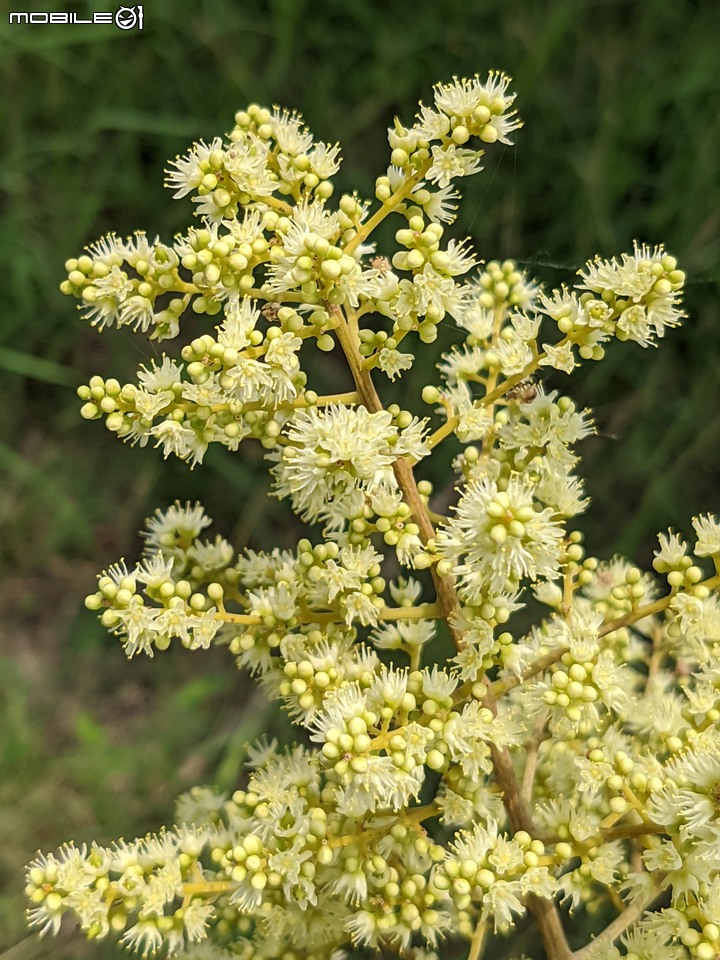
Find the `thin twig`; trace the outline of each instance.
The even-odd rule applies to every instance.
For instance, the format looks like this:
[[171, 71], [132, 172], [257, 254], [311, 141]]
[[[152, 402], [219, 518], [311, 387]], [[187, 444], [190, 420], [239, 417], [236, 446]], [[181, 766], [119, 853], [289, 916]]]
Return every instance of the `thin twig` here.
[[660, 888], [656, 887], [648, 898], [637, 900], [631, 904], [592, 941], [582, 948], [571, 954], [572, 960], [582, 960], [595, 950], [599, 944], [603, 944], [615, 941], [633, 925], [650, 908], [661, 892]]
[[489, 925], [488, 921], [478, 921], [471, 942], [467, 960], [481, 960], [486, 944], [489, 931]]
[[520, 791], [522, 801], [526, 804], [530, 803], [539, 753], [539, 747], [543, 740], [543, 735], [545, 728], [545, 717], [541, 716], [536, 722], [535, 728], [531, 739], [528, 746]]
[[[512, 829], [516, 832], [523, 830], [537, 836], [537, 832], [521, 795], [509, 750], [491, 744], [491, 755], [496, 777]], [[337, 319], [336, 334], [347, 359], [358, 392], [370, 413], [384, 409], [373, 384], [370, 372], [364, 367], [357, 336], [353, 334], [341, 309], [335, 305], [325, 304], [326, 309]], [[571, 952], [564, 933], [558, 909], [552, 900], [530, 896], [527, 902], [540, 930], [548, 960], [571, 960]], [[425, 544], [434, 538], [435, 532], [415, 482], [412, 465], [401, 457], [395, 461], [393, 467], [398, 484], [419, 528], [421, 541]], [[452, 627], [451, 622], [461, 606], [453, 580], [450, 576], [440, 577], [433, 566], [432, 569], [438, 602], [442, 609], [455, 644], [460, 650], [464, 644], [463, 633]], [[490, 689], [482, 702], [495, 713], [497, 708], [493, 693]], [[499, 391], [498, 396], [511, 385], [508, 380]], [[485, 400], [490, 403], [494, 397], [491, 393]]]

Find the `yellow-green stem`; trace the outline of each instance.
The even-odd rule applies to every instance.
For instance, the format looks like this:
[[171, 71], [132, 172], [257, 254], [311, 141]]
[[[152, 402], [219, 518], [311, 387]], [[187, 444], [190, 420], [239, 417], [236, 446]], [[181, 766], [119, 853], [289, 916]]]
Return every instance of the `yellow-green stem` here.
[[[514, 831], [524, 830], [537, 836], [537, 832], [520, 794], [520, 788], [508, 749], [492, 745], [491, 752], [493, 767], [510, 823]], [[338, 322], [336, 332], [350, 368], [357, 389], [369, 412], [377, 412], [383, 409], [369, 371], [363, 367], [363, 359], [359, 351], [359, 338], [350, 328], [341, 309], [326, 303], [326, 309], [335, 316]], [[529, 895], [528, 905], [534, 915], [544, 943], [548, 960], [570, 960], [571, 954], [557, 909], [553, 901]], [[419, 493], [411, 464], [403, 457], [394, 462], [393, 468], [398, 485], [419, 527], [421, 541], [425, 543], [434, 538], [435, 532]], [[460, 603], [452, 577], [440, 577], [433, 565], [432, 572], [438, 601], [448, 624], [449, 630], [458, 649], [463, 649], [464, 641], [462, 632], [453, 627], [451, 622], [460, 609]], [[492, 690], [488, 690], [484, 702], [494, 713], [497, 709]], [[506, 381], [498, 395], [513, 384]], [[495, 398], [489, 395], [486, 402]]]
[[645, 912], [650, 908], [661, 892], [659, 883], [646, 898], [637, 899], [629, 906], [593, 940], [583, 948], [570, 954], [571, 960], [584, 960], [587, 956], [595, 953], [603, 944], [615, 941], [631, 926], [640, 919]]
[[344, 246], [344, 252], [349, 255], [363, 243], [380, 223], [391, 213], [408, 197], [412, 190], [420, 181], [431, 165], [432, 160], [428, 159], [416, 172], [406, 180], [404, 184], [395, 191], [366, 222], [350, 241]]
[[231, 883], [226, 881], [203, 882], [200, 881], [187, 883], [182, 885], [182, 892], [184, 896], [215, 896], [226, 892], [231, 888]]
[[[427, 603], [411, 607], [383, 607], [378, 613], [379, 620], [386, 621], [428, 619], [438, 619], [444, 616], [443, 609], [436, 603]], [[218, 612], [215, 618], [223, 622], [254, 626], [262, 624], [264, 620], [260, 615], [232, 613], [224, 610]], [[308, 610], [303, 618], [303, 622], [314, 623], [339, 623], [344, 622], [334, 611], [324, 611], [314, 612]]]
[[[475, 406], [482, 407], [491, 405], [509, 390], [516, 386], [535, 372], [541, 360], [545, 358], [546, 354], [540, 353], [519, 373], [505, 380], [494, 389], [475, 402]], [[428, 438], [427, 443], [431, 449], [454, 431], [459, 424], [459, 417], [455, 415], [450, 418]], [[558, 346], [565, 342], [566, 337]]]
[[[568, 651], [568, 646], [562, 645], [534, 660], [519, 677], [513, 677], [495, 681], [491, 686], [491, 690], [496, 699], [552, 666]], [[666, 609], [676, 594], [672, 592], [664, 597], [603, 625], [597, 633], [600, 638], [655, 614], [659, 613]], [[712, 589], [720, 586], [720, 575], [716, 575], [704, 581], [701, 585], [708, 589]]]
[[478, 921], [471, 942], [467, 960], [481, 960], [483, 954], [489, 931], [489, 925], [488, 921]]

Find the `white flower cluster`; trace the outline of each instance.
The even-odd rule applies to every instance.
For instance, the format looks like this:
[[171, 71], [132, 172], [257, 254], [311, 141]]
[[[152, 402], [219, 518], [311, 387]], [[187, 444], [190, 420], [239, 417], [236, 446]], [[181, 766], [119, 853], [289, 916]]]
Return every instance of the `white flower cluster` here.
[[[380, 575], [380, 556], [371, 545], [359, 546], [349, 543], [341, 547], [333, 542], [312, 547], [309, 541], [300, 541], [296, 552], [252, 553], [237, 557], [231, 545], [220, 536], [208, 541], [198, 541], [199, 534], [211, 522], [198, 504], [176, 504], [147, 521], [145, 558], [130, 571], [123, 560], [99, 574], [97, 592], [86, 597], [86, 607], [100, 612], [101, 622], [119, 636], [129, 658], [142, 651], [153, 657], [155, 650], [166, 650], [174, 637], [190, 649], [207, 648], [214, 639], [227, 640], [243, 664], [257, 670], [270, 668], [272, 651], [290, 634], [299, 642], [301, 629], [314, 636], [318, 624], [326, 624], [338, 642], [355, 639], [353, 624], [375, 625], [385, 602], [380, 597], [386, 582]], [[250, 635], [237, 635], [236, 623], [253, 627]], [[236, 614], [227, 610], [230, 603], [240, 609]]]
[[230, 301], [214, 338], [206, 333], [182, 350], [182, 363], [163, 356], [160, 363], [153, 361], [139, 371], [137, 384], [120, 385], [118, 380], [95, 377], [77, 392], [86, 401], [81, 410], [83, 417], [91, 420], [105, 415], [107, 428], [125, 440], [144, 447], [149, 441], [162, 448], [165, 458], [171, 454], [194, 465], [201, 463], [210, 443], [217, 442], [234, 451], [244, 438], [258, 438], [266, 447], [273, 447], [282, 428], [298, 407], [313, 405], [318, 395], [304, 389], [308, 377], [300, 369], [298, 354], [304, 340], [298, 335], [303, 321], [291, 308], [280, 308], [278, 315], [282, 325], [269, 325], [263, 334], [257, 327], [262, 315], [250, 299]]
[[[443, 938], [470, 939], [470, 956], [480, 958], [486, 934], [508, 935], [526, 910], [535, 916], [548, 960], [570, 957], [563, 911], [615, 911], [617, 917], [572, 956], [579, 960], [714, 960], [720, 950], [720, 522], [713, 513], [695, 517], [693, 545], [674, 532], [660, 535], [651, 573], [618, 556], [606, 563], [586, 554], [572, 520], [587, 507], [574, 448], [593, 428], [571, 399], [537, 381], [544, 367], [571, 374], [582, 360], [600, 360], [610, 339], [649, 345], [680, 321], [683, 274], [663, 248], [636, 244], [632, 254], [588, 263], [574, 288], [545, 292], [510, 260], [479, 265], [467, 241], [444, 238], [459, 200], [453, 181], [478, 171], [486, 145], [509, 140], [518, 125], [507, 76], [493, 74], [438, 85], [409, 128], [397, 120], [389, 133], [391, 167], [376, 182], [377, 207], [350, 193], [330, 207], [339, 148], [315, 141], [298, 115], [254, 105], [239, 113], [228, 139], [196, 143], [167, 173], [176, 197], [191, 195], [201, 222], [168, 246], [139, 234], [125, 241], [111, 235], [69, 262], [62, 290], [80, 299], [83, 316], [99, 327], [130, 326], [159, 340], [177, 337], [185, 310], [217, 319], [215, 329], [141, 369], [133, 385], [95, 376], [81, 389], [82, 413], [134, 444], [153, 444], [195, 466], [213, 442], [234, 450], [253, 438], [267, 450], [277, 495], [316, 530], [289, 549], [242, 549], [204, 533], [210, 522], [199, 504], [175, 504], [148, 520], [140, 563], [111, 565], [85, 603], [120, 640], [127, 655], [165, 651], [175, 641], [192, 650], [224, 646], [291, 718], [310, 745], [281, 750], [265, 742], [249, 749], [244, 785], [229, 798], [199, 786], [179, 800], [177, 827], [139, 841], [41, 854], [28, 868], [29, 921], [43, 932], [57, 933], [64, 914], [72, 914], [90, 939], [113, 935], [146, 957], [161, 949], [188, 960], [343, 960], [348, 946], [428, 960], [444, 955]], [[438, 426], [393, 402], [384, 407], [372, 380], [376, 367], [394, 381], [413, 365], [417, 343], [431, 344], [452, 318], [460, 335], [438, 365], [440, 386], [424, 386], [421, 399], [442, 417]], [[322, 352], [340, 347], [349, 368], [347, 392], [322, 395], [310, 387], [304, 361], [312, 345]], [[413, 473], [450, 436], [462, 447], [440, 497]], [[403, 218], [387, 256], [375, 250], [373, 231], [392, 214]]]
[[[420, 793], [426, 766], [441, 770], [449, 759], [464, 766], [494, 736], [491, 711], [478, 712], [476, 702], [455, 711], [452, 696], [458, 680], [436, 667], [412, 673], [390, 669], [367, 669], [361, 678], [326, 693], [309, 726], [321, 749], [278, 753], [274, 744], [261, 744], [250, 752], [248, 785], [227, 801], [207, 790], [196, 789], [178, 803], [182, 825], [162, 835], [109, 848], [65, 848], [56, 855], [41, 856], [28, 867], [29, 919], [43, 931], [57, 932], [64, 913], [74, 913], [89, 938], [102, 938], [112, 931], [122, 934], [122, 942], [146, 956], [163, 947], [185, 957], [188, 945], [209, 936], [242, 944], [245, 919], [253, 920], [252, 942], [260, 950], [279, 950], [290, 944], [327, 960], [346, 939], [374, 947], [388, 939], [405, 948], [417, 934], [431, 944], [453, 927], [457, 911], [471, 900], [458, 883], [450, 893], [446, 879], [455, 869], [442, 846], [430, 842], [409, 801]], [[550, 896], [546, 870], [531, 859], [508, 865], [497, 851], [518, 841], [506, 842], [494, 827], [498, 888], [491, 895], [483, 873], [483, 910], [505, 922], [507, 873], [513, 873], [512, 887]], [[462, 840], [452, 850], [462, 852]]]
[[123, 933], [122, 943], [146, 956], [166, 944], [173, 953], [207, 937], [207, 925], [213, 911], [208, 903], [185, 893], [186, 885], [196, 872], [196, 864], [209, 839], [209, 831], [188, 826], [130, 843], [121, 842], [110, 848], [67, 845], [56, 855], [40, 856], [28, 866], [28, 895], [32, 903], [38, 904], [29, 911], [30, 922], [45, 932], [58, 932], [63, 914], [72, 910], [89, 939], [103, 938], [112, 930]]
[[[288, 425], [287, 442], [278, 456], [278, 462], [273, 471], [279, 496], [290, 498], [294, 511], [309, 521], [326, 520], [332, 527], [341, 528], [345, 522], [363, 518], [369, 507], [369, 515], [396, 516], [403, 501], [392, 468], [397, 457], [411, 457], [418, 461], [429, 452], [423, 440], [424, 423], [415, 419], [394, 418], [387, 410], [370, 413], [365, 407], [333, 406], [298, 412]], [[408, 558], [420, 545], [416, 532], [404, 537], [403, 551]]]
[[554, 518], [550, 508], [536, 511], [533, 501], [533, 488], [518, 475], [511, 475], [505, 488], [500, 490], [496, 481], [485, 478], [467, 485], [456, 509], [456, 515], [438, 531], [438, 549], [441, 555], [453, 562], [453, 571], [461, 580], [463, 597], [471, 603], [477, 603], [486, 591], [514, 593], [523, 579], [535, 580], [539, 577], [555, 577], [559, 565], [563, 532], [560, 522]]

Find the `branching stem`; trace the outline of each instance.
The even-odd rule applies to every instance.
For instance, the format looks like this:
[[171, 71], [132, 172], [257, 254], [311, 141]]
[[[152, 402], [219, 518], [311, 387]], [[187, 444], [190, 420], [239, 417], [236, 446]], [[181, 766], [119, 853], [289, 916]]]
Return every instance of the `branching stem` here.
[[[568, 646], [560, 645], [553, 650], [540, 656], [527, 667], [520, 676], [507, 677], [496, 681], [491, 685], [491, 691], [497, 699], [538, 674], [543, 672], [560, 660], [564, 653], [568, 652]], [[675, 595], [675, 591], [650, 604], [640, 607], [621, 617], [604, 624], [597, 633], [600, 638], [632, 624], [661, 612], [667, 608]], [[720, 573], [705, 580], [701, 585], [710, 590], [720, 586]]]
[[[494, 770], [511, 826], [514, 831], [524, 830], [534, 835], [538, 835], [526, 806], [521, 797], [520, 788], [508, 749], [491, 745], [491, 752]], [[377, 412], [383, 409], [369, 371], [363, 364], [363, 359], [359, 351], [359, 339], [350, 328], [341, 309], [326, 303], [326, 309], [336, 317], [338, 322], [336, 333], [349, 365], [355, 384], [364, 404], [370, 412]], [[570, 960], [571, 952], [566, 940], [557, 908], [551, 900], [530, 896], [527, 902], [534, 915], [542, 936], [548, 960]], [[411, 464], [401, 457], [393, 465], [395, 476], [401, 491], [419, 527], [421, 540], [425, 544], [434, 539], [435, 531], [419, 493]], [[451, 622], [460, 609], [460, 602], [452, 577], [440, 577], [433, 566], [432, 570], [438, 602], [457, 648], [462, 649], [464, 645], [463, 635]], [[492, 690], [489, 690], [483, 703], [495, 713], [496, 703]], [[496, 392], [498, 396], [512, 385], [510, 381], [506, 381]], [[490, 402], [496, 398], [490, 393], [485, 401]]]
[[183, 884], [182, 889], [183, 895], [187, 897], [198, 896], [215, 896], [226, 892], [231, 888], [232, 884], [228, 881], [222, 881], [210, 882], [199, 881]]
[[[443, 617], [443, 612], [437, 603], [428, 603], [410, 607], [383, 607], [378, 614], [380, 620], [385, 621], [429, 619], [439, 619]], [[233, 623], [241, 625], [256, 626], [263, 623], [263, 619], [260, 615], [232, 613], [220, 609], [216, 615], [216, 619], [229, 623]], [[326, 611], [316, 612], [308, 611], [307, 616], [303, 618], [303, 622], [312, 623], [340, 623], [344, 621], [334, 611]]]
[[631, 904], [594, 939], [584, 947], [570, 954], [572, 960], [584, 960], [588, 955], [597, 951], [598, 945], [615, 941], [633, 925], [650, 908], [662, 890], [658, 885], [647, 898], [638, 900]]
[[345, 245], [344, 252], [349, 255], [361, 245], [381, 222], [391, 213], [409, 196], [413, 189], [421, 180], [433, 162], [429, 159], [389, 197], [358, 231], [354, 237]]

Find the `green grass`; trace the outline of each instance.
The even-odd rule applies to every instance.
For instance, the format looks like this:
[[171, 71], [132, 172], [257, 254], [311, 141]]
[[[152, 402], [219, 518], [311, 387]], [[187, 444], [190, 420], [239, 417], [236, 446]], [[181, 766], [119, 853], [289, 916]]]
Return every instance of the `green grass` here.
[[[373, 180], [388, 162], [384, 130], [396, 112], [408, 120], [435, 80], [497, 66], [514, 76], [524, 127], [515, 147], [491, 153], [486, 172], [469, 184], [458, 234], [467, 230], [484, 258], [514, 256], [549, 285], [569, 280], [588, 255], [617, 253], [638, 239], [666, 242], [688, 273], [688, 323], [656, 352], [616, 345], [609, 358], [580, 377], [578, 400], [595, 408], [601, 435], [585, 444], [585, 471], [595, 507], [584, 523], [592, 551], [603, 554], [619, 549], [647, 561], [656, 529], [686, 525], [693, 511], [718, 508], [720, 232], [720, 76], [716, 69], [720, 8], [713, 3], [665, 0], [643, 4], [605, 0], [443, 2], [433, 5], [237, 0], [178, 1], [169, 6], [145, 5], [145, 32], [133, 36], [108, 28], [0, 26], [0, 72], [4, 87], [0, 241], [4, 301], [0, 321], [0, 549], [3, 656], [0, 685], [0, 950], [22, 940], [21, 864], [39, 845], [146, 831], [170, 816], [173, 795], [196, 780], [234, 781], [239, 747], [263, 714], [243, 712], [248, 680], [225, 674], [223, 657], [174, 654], [153, 662], [129, 664], [80, 606], [97, 569], [137, 550], [135, 531], [148, 511], [177, 497], [199, 497], [238, 546], [289, 543], [296, 535], [285, 506], [264, 498], [268, 488], [259, 451], [213, 452], [207, 468], [192, 474], [178, 463], [163, 463], [153, 450], [132, 450], [78, 416], [74, 387], [95, 373], [128, 378], [154, 351], [144, 340], [113, 332], [100, 336], [79, 324], [72, 303], [57, 292], [64, 260], [108, 229], [128, 232], [141, 227], [168, 236], [190, 221], [190, 204], [173, 202], [161, 185], [164, 162], [194, 140], [228, 129], [235, 110], [254, 100], [301, 108], [318, 136], [344, 143], [342, 182], [371, 195]], [[73, 939], [39, 947], [33, 938], [8, 953], [11, 958], [112, 956]], [[422, 361], [405, 383], [410, 395], [433, 376], [431, 362]], [[343, 364], [331, 357], [323, 377], [344, 385]], [[89, 9], [69, 4], [44, 4], [43, 9]], [[563, 377], [554, 374], [548, 385], [562, 389]]]

